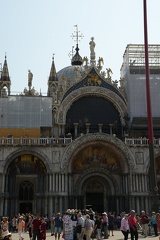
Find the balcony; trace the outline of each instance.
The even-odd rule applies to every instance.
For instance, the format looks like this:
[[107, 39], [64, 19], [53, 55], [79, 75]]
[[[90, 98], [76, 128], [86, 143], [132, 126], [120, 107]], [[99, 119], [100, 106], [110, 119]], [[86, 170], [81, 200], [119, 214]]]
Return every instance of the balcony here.
[[0, 138], [0, 145], [3, 146], [20, 146], [24, 145], [31, 146], [29, 145], [36, 146], [50, 146], [59, 144], [63, 145], [62, 144], [66, 145], [71, 143], [72, 142], [72, 138], [12, 138], [6, 138], [2, 137], [4, 138]]
[[[125, 144], [131, 146], [143, 146], [141, 145], [145, 146], [148, 146], [149, 144], [149, 139], [145, 138], [125, 138]], [[154, 139], [154, 145], [159, 146], [160, 146], [160, 138], [156, 139]]]

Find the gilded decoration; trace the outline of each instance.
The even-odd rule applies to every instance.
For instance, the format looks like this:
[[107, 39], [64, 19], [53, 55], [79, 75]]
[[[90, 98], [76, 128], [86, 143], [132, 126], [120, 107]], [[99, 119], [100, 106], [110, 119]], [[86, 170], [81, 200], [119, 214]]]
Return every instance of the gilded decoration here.
[[8, 173], [11, 174], [41, 174], [46, 173], [46, 168], [42, 161], [37, 157], [32, 155], [26, 154], [24, 155], [22, 155], [14, 159], [11, 163], [8, 168]]
[[83, 150], [77, 153], [72, 164], [72, 168], [74, 172], [78, 172], [81, 171], [95, 167], [95, 168], [99, 167], [104, 168], [107, 170], [111, 172], [121, 172], [121, 167], [119, 161], [117, 157], [109, 148], [102, 146], [93, 145], [88, 147], [87, 147]]
[[88, 85], [92, 86], [92, 85], [96, 86], [96, 85], [100, 86], [101, 84], [101, 80], [100, 80], [98, 75], [93, 73], [89, 73], [91, 74], [88, 74], [88, 78], [89, 76], [88, 81]]

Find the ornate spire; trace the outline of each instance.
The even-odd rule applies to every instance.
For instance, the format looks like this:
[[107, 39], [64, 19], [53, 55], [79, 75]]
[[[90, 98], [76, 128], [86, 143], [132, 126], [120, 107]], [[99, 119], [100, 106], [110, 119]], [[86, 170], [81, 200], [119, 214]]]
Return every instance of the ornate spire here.
[[8, 69], [7, 58], [5, 53], [5, 59], [2, 71], [1, 77], [1, 81], [8, 81], [6, 82], [10, 81], [9, 73]]
[[[0, 97], [1, 97], [5, 96], [10, 95], [10, 91], [11, 81], [9, 75], [7, 60], [6, 54], [5, 53], [5, 58], [4, 63], [1, 74], [0, 79]], [[7, 87], [7, 92], [6, 90]]]
[[78, 43], [77, 46], [75, 50], [76, 50], [76, 53], [73, 57], [71, 61], [71, 64], [74, 65], [82, 65], [83, 61], [82, 57], [79, 55], [79, 52]]
[[76, 54], [72, 57], [71, 64], [74, 65], [82, 65], [83, 61], [82, 57], [79, 55], [78, 41], [79, 43], [80, 39], [84, 38], [83, 37], [83, 34], [80, 34], [79, 30], [78, 32], [78, 27], [79, 26], [75, 25], [76, 29], [75, 34], [76, 32], [75, 36], [73, 33], [72, 35], [72, 39], [76, 38], [75, 39], [76, 43], [76, 47], [75, 51], [76, 49]]
[[58, 81], [58, 77], [57, 77], [55, 65], [54, 61], [54, 57], [55, 53], [54, 55], [53, 53], [52, 62], [49, 78], [49, 81]]

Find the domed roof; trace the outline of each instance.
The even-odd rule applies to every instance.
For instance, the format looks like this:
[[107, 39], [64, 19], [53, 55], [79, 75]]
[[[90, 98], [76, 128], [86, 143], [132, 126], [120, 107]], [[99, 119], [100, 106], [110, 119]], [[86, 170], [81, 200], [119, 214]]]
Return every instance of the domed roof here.
[[57, 72], [57, 76], [59, 80], [63, 80], [68, 79], [71, 81], [77, 80], [76, 79], [77, 77], [81, 75], [84, 75], [86, 72], [85, 68], [81, 65], [72, 65], [74, 66], [69, 66], [64, 68]]

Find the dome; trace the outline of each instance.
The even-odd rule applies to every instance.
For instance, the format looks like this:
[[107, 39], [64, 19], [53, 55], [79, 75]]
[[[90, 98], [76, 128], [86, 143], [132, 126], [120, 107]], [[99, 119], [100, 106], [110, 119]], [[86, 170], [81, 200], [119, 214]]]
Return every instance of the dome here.
[[67, 79], [74, 82], [78, 77], [84, 75], [86, 72], [85, 68], [81, 65], [72, 65], [74, 66], [69, 66], [64, 68], [57, 72], [58, 81], [59, 80], [63, 80]]

